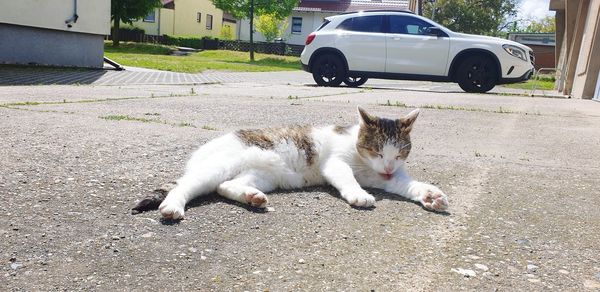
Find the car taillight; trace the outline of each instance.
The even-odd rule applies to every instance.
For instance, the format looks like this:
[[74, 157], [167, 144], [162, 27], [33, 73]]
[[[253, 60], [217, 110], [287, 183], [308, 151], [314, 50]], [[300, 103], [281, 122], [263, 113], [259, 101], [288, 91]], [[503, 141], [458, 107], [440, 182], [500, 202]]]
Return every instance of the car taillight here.
[[305, 45], [309, 45], [314, 40], [316, 36], [314, 33], [310, 33], [307, 37], [306, 42], [305, 40]]

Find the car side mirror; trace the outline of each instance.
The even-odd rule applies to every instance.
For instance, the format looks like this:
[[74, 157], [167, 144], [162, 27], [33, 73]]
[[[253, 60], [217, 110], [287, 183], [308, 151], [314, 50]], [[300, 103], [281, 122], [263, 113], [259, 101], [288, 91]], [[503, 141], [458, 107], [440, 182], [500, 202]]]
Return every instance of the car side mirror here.
[[427, 35], [441, 37], [446, 36], [446, 35], [440, 28], [436, 27], [431, 27], [427, 28]]

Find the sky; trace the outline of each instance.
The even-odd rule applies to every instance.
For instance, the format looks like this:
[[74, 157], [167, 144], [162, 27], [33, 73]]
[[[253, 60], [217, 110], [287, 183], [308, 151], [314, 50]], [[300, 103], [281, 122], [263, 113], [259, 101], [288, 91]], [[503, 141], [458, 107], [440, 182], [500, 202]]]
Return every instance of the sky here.
[[549, 0], [520, 0], [517, 18], [526, 19], [532, 18], [538, 20], [547, 16], [554, 15], [555, 12], [549, 10]]

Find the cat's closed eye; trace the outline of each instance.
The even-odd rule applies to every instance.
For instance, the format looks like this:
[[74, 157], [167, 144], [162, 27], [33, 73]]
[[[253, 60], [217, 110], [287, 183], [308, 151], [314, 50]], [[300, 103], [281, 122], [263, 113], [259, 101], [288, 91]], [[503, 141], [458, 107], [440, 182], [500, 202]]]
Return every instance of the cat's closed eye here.
[[401, 149], [395, 159], [397, 160], [399, 159], [403, 159], [407, 157], [409, 153], [410, 152], [406, 149]]
[[371, 155], [375, 157], [376, 156], [380, 157], [378, 158], [383, 158], [383, 155], [376, 151], [372, 150], [368, 150], [368, 151]]
[[377, 156], [381, 158], [383, 158], [383, 155], [376, 151], [370, 148], [361, 146], [359, 147], [366, 151], [372, 156], [374, 157]]

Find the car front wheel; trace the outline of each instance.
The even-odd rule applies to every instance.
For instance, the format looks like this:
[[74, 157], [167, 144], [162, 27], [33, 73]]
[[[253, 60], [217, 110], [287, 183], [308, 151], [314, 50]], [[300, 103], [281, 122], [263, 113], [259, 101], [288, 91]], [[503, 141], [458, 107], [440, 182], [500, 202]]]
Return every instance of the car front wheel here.
[[349, 87], [358, 87], [362, 85], [367, 82], [368, 78], [363, 76], [347, 76], [344, 80], [343, 82]]
[[494, 88], [498, 79], [498, 75], [496, 65], [489, 57], [481, 56], [473, 56], [464, 60], [460, 65], [457, 72], [457, 80], [460, 87], [465, 91], [471, 93], [484, 93]]
[[332, 54], [326, 54], [318, 57], [315, 61], [313, 68], [313, 78], [319, 86], [339, 86], [341, 82], [345, 80], [346, 74], [344, 66], [340, 58]]

